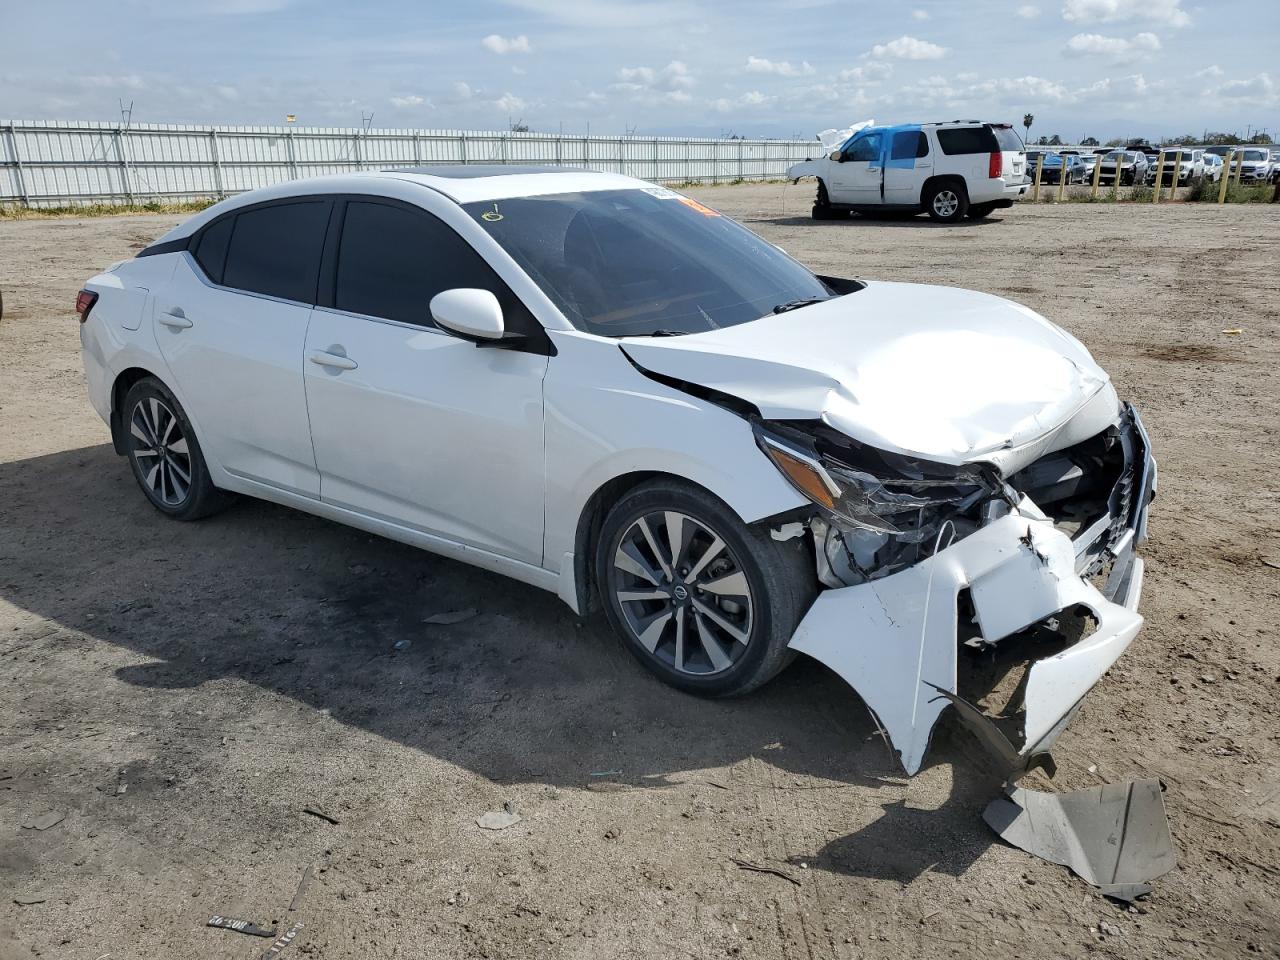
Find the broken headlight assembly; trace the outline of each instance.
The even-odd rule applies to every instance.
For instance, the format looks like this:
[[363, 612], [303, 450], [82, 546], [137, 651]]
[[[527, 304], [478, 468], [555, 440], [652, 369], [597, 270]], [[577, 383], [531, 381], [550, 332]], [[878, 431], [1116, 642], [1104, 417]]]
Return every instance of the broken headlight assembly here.
[[994, 499], [1009, 500], [1013, 495], [992, 467], [985, 465], [950, 466], [881, 451], [855, 442], [819, 421], [755, 421], [756, 443], [794, 488], [821, 509], [810, 525], [820, 554], [819, 563], [823, 581], [832, 586], [860, 583], [896, 572], [977, 529], [981, 522], [982, 504]]

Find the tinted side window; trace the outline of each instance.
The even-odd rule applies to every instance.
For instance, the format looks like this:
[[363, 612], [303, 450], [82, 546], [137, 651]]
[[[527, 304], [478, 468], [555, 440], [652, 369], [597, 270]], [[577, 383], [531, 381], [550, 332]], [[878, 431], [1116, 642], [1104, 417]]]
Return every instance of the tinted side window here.
[[350, 201], [347, 206], [337, 261], [334, 306], [342, 310], [423, 326], [432, 326], [429, 307], [430, 299], [444, 290], [461, 287], [485, 289], [495, 293], [503, 309], [505, 324], [512, 331], [529, 333], [542, 329], [506, 285], [454, 229], [424, 211], [381, 203]]
[[946, 128], [937, 130], [937, 137], [943, 153], [950, 155], [972, 154], [996, 152], [1002, 148], [990, 130], [984, 127], [971, 127], [969, 128]]
[[235, 220], [235, 216], [227, 216], [217, 221], [203, 230], [194, 252], [194, 257], [206, 274], [214, 283], [221, 284], [228, 247]]
[[846, 161], [875, 161], [880, 159], [880, 152], [881, 134], [877, 133], [867, 135], [851, 144], [845, 154]]
[[240, 213], [236, 217], [228, 249], [222, 283], [227, 286], [291, 300], [314, 303], [321, 251], [327, 226], [330, 203], [326, 199], [274, 205]]
[[927, 156], [928, 152], [928, 139], [922, 131], [902, 131], [894, 134], [890, 159], [897, 160], [920, 158]]

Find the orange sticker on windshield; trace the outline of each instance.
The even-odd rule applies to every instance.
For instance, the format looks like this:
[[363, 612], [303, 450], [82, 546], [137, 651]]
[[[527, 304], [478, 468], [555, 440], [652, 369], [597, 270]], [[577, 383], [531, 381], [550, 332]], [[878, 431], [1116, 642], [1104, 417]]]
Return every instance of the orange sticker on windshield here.
[[698, 212], [705, 216], [712, 217], [718, 217], [722, 215], [692, 198], [682, 196], [678, 198], [681, 203]]

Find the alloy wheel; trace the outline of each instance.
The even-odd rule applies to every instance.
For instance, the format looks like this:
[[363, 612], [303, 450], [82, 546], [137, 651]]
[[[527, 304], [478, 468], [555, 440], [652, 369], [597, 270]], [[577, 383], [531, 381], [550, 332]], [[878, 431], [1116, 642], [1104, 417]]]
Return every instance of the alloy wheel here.
[[753, 599], [746, 573], [725, 540], [704, 523], [677, 511], [660, 511], [640, 516], [622, 534], [609, 569], [609, 586], [623, 621], [639, 644], [656, 660], [681, 673], [705, 677], [729, 670], [745, 653], [752, 633]]
[[134, 406], [130, 420], [130, 455], [145, 486], [157, 501], [169, 507], [176, 507], [185, 502], [190, 492], [192, 469], [188, 440], [176, 415], [160, 398], [144, 397]]
[[953, 216], [957, 211], [959, 204], [959, 198], [952, 189], [942, 189], [935, 194], [932, 203], [934, 212], [940, 217], [945, 218]]

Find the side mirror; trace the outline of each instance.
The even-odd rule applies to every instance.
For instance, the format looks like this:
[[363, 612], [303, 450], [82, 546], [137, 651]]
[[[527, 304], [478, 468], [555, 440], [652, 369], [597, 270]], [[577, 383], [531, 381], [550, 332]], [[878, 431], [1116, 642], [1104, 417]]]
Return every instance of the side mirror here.
[[472, 288], [455, 288], [443, 291], [432, 298], [429, 307], [432, 318], [440, 328], [462, 339], [478, 343], [482, 342], [502, 340], [504, 336], [504, 321], [501, 307], [495, 295], [487, 290]]
[[828, 159], [834, 162], [842, 162], [843, 155], [840, 149], [830, 152]]

